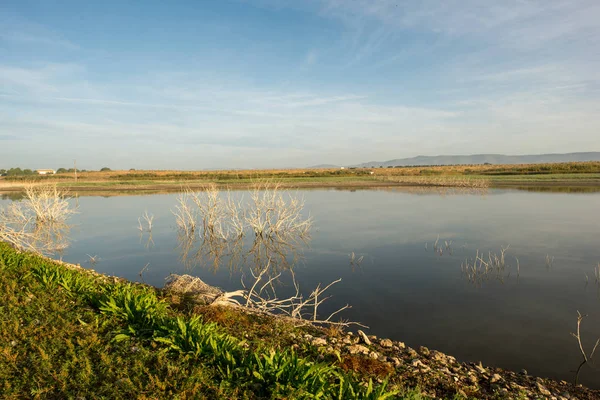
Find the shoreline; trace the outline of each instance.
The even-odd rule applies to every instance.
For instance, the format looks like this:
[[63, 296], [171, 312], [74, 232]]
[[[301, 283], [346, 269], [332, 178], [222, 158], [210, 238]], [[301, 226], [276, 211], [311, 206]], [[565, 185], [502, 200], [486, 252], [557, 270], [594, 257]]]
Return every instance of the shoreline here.
[[[501, 189], [511, 189], [529, 191], [534, 191], [539, 188], [539, 191], [562, 191], [585, 191], [589, 192], [600, 191], [600, 180], [594, 180], [574, 179], [570, 180], [554, 179], [529, 179], [525, 180], [491, 180], [488, 187], [473, 187], [457, 185], [453, 185], [451, 181], [447, 184], [440, 183], [422, 184], [417, 184], [409, 182], [399, 182], [374, 180], [356, 181], [283, 181], [279, 184], [282, 189], [359, 189], [382, 188], [410, 188], [447, 190], [451, 189], [472, 190]], [[58, 181], [59, 187], [71, 192], [86, 193], [122, 192], [126, 193], [162, 192], [167, 193], [180, 192], [185, 188], [196, 190], [204, 188], [208, 183], [215, 183], [220, 189], [243, 190], [253, 189], [254, 183], [250, 182], [213, 182], [209, 181], [199, 182], [189, 182], [185, 181], [135, 184], [122, 181], [108, 184], [104, 182], [83, 182], [76, 184], [67, 183]], [[0, 194], [19, 193], [24, 191], [24, 185], [15, 183], [4, 185], [0, 181]]]
[[[600, 398], [600, 391], [562, 381], [531, 376], [524, 371], [518, 373], [471, 362], [460, 362], [450, 355], [423, 347], [414, 350], [401, 342], [365, 334], [360, 331], [344, 333], [336, 329], [321, 328], [311, 325], [295, 326], [285, 319], [271, 315], [256, 315], [252, 312], [239, 307], [226, 307], [200, 303], [194, 300], [198, 292], [172, 291], [100, 273], [90, 269], [45, 257], [3, 248], [4, 259], [10, 259], [11, 254], [22, 254], [26, 260], [42, 259], [45, 265], [59, 270], [64, 269], [72, 271], [83, 277], [91, 277], [97, 282], [119, 285], [129, 285], [154, 292], [172, 311], [183, 318], [189, 318], [199, 314], [205, 321], [216, 323], [230, 336], [244, 339], [252, 349], [265, 345], [281, 349], [296, 349], [299, 355], [323, 364], [334, 366], [356, 377], [363, 382], [373, 381], [381, 383], [387, 379], [388, 386], [413, 390], [418, 387], [419, 394], [428, 398], [499, 398], [591, 399]], [[76, 301], [85, 294], [74, 294]], [[64, 286], [59, 288], [59, 293], [64, 291]]]

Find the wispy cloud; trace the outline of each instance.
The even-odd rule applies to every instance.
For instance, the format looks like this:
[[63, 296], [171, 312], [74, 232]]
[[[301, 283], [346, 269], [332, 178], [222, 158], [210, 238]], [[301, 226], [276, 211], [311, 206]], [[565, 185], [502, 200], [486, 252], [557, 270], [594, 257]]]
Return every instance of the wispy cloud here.
[[[268, 39], [274, 58], [255, 61], [254, 47], [225, 61], [202, 58], [204, 54], [168, 59], [152, 55], [156, 48], [126, 55], [106, 49], [107, 57], [86, 57], [89, 53], [58, 32], [27, 22], [0, 27], [0, 41], [18, 53], [0, 61], [0, 140], [9, 145], [0, 146], [0, 161], [11, 164], [20, 158], [47, 162], [54, 153], [57, 158], [72, 159], [71, 152], [98, 164], [106, 157], [118, 167], [133, 167], [131, 159], [140, 159], [138, 167], [157, 167], [149, 157], [173, 168], [305, 166], [324, 162], [346, 164], [373, 159], [386, 159], [423, 154], [499, 152], [549, 152], [600, 149], [600, 75], [600, 55], [591, 44], [599, 41], [600, 26], [594, 23], [600, 15], [600, 3], [590, 0], [508, 1], [504, 2], [409, 0], [322, 0], [298, 1], [258, 0], [261, 7], [276, 7], [277, 15], [301, 9], [303, 18], [310, 14], [312, 25], [327, 25], [308, 40], [301, 37], [278, 42], [276, 37]], [[238, 58], [256, 63], [233, 69], [227, 67]], [[144, 62], [132, 62], [137, 53]], [[288, 53], [290, 45], [298, 51]]]

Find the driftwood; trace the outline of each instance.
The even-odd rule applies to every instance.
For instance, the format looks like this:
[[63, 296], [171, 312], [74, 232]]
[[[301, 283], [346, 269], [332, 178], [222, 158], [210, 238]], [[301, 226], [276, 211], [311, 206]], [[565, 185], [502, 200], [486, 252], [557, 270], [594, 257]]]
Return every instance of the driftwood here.
[[[168, 277], [165, 287], [167, 291], [181, 295], [193, 303], [212, 306], [222, 306], [237, 307], [251, 313], [264, 314], [278, 317], [300, 325], [312, 324], [319, 325], [327, 325], [348, 326], [352, 325], [365, 326], [355, 322], [345, 321], [333, 321], [332, 318], [340, 312], [351, 307], [347, 305], [332, 313], [325, 319], [319, 319], [317, 315], [318, 306], [329, 297], [321, 297], [324, 291], [341, 280], [337, 280], [322, 288], [318, 285], [305, 300], [301, 295], [299, 287], [292, 272], [293, 282], [297, 293], [290, 298], [280, 299], [276, 297], [273, 282], [281, 276], [281, 273], [269, 278], [265, 278], [266, 268], [258, 275], [253, 274], [255, 281], [249, 289], [244, 285], [245, 289], [231, 292], [225, 292], [220, 289], [207, 284], [199, 278], [188, 275], [180, 275], [172, 274]], [[267, 296], [265, 290], [269, 287], [273, 295]]]

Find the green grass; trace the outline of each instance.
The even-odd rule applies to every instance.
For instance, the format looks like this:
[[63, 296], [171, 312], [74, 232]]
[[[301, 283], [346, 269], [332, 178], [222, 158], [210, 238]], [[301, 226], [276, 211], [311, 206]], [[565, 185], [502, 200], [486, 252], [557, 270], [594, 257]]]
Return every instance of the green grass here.
[[[368, 399], [403, 398], [384, 383], [378, 386], [370, 380], [365, 384], [356, 376], [340, 368], [336, 362], [319, 362], [308, 353], [302, 355], [291, 349], [273, 348], [268, 341], [249, 342], [229, 334], [218, 324], [206, 321], [200, 316], [174, 308], [154, 288], [93, 275], [83, 270], [73, 269], [32, 254], [18, 252], [0, 242], [0, 392], [7, 398], [199, 398], [222, 399], [287, 398], [291, 399], [312, 398]], [[418, 392], [405, 393], [404, 398], [421, 398]]]

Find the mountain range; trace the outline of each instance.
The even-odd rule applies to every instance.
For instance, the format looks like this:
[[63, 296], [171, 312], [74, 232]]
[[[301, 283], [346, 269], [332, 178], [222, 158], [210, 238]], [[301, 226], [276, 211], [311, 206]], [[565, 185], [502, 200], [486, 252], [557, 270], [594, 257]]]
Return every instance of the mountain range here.
[[[418, 156], [410, 158], [406, 158], [383, 161], [372, 161], [364, 163], [352, 165], [348, 165], [348, 167], [370, 168], [376, 167], [413, 166], [448, 165], [495, 164], [524, 164], [547, 163], [572, 162], [593, 161], [600, 161], [600, 152], [579, 152], [575, 153], [553, 154], [527, 155], [480, 154], [470, 155], [458, 155]], [[322, 164], [311, 168], [336, 168], [341, 166], [326, 164]]]

